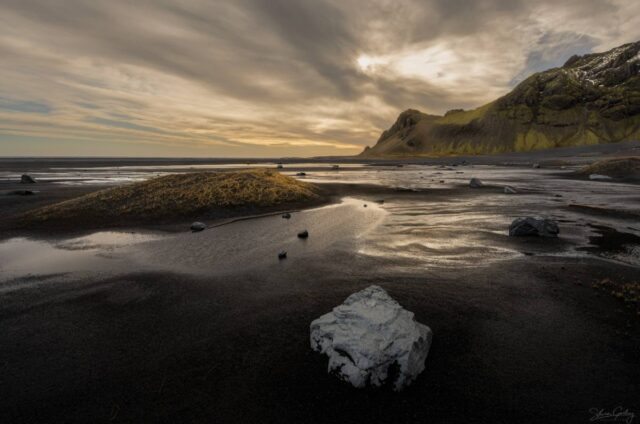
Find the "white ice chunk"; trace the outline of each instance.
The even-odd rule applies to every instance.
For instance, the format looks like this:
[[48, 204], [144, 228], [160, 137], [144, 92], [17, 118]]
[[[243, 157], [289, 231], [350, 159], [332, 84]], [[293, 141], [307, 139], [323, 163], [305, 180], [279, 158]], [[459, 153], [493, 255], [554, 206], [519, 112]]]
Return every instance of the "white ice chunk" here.
[[594, 174], [590, 174], [589, 177], [590, 180], [612, 180], [612, 177], [604, 175]]
[[432, 342], [432, 332], [430, 328], [415, 321], [413, 313], [404, 309], [380, 287], [374, 285], [351, 295], [340, 305], [311, 323], [310, 328], [311, 332], [310, 339], [312, 349], [325, 354], [329, 357], [328, 371], [359, 388], [369, 385], [380, 386], [388, 382], [393, 385], [394, 390], [401, 390], [412, 382], [425, 368], [424, 364]]

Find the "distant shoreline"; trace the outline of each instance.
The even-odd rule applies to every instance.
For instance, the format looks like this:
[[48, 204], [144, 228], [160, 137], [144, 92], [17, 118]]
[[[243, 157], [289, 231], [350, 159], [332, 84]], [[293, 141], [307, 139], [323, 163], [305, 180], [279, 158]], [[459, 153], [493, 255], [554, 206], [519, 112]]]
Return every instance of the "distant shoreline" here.
[[420, 156], [397, 156], [375, 157], [344, 156], [262, 158], [236, 158], [150, 157], [13, 157], [0, 156], [0, 172], [8, 170], [23, 171], [25, 164], [32, 164], [38, 167], [61, 166], [76, 166], [81, 163], [88, 168], [104, 164], [123, 166], [133, 166], [145, 164], [178, 165], [217, 164], [237, 164], [241, 166], [252, 165], [292, 165], [308, 163], [345, 164], [386, 164], [398, 162], [405, 163], [434, 164], [444, 164], [454, 162], [466, 161], [477, 164], [498, 164], [505, 161], [520, 161], [525, 162], [566, 158], [570, 159], [579, 163], [586, 163], [595, 157], [620, 155], [625, 156], [640, 156], [640, 141], [623, 142], [573, 147], [563, 147], [551, 149], [508, 153], [496, 155], [467, 155], [434, 157]]

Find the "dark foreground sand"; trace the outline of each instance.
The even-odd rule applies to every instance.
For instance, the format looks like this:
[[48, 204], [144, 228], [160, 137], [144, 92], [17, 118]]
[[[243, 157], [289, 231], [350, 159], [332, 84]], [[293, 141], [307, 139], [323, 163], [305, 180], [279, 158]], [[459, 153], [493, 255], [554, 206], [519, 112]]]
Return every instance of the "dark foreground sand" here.
[[[637, 321], [612, 298], [598, 296], [586, 283], [600, 277], [637, 278], [637, 269], [602, 262], [540, 258], [510, 261], [478, 270], [401, 278], [386, 274], [381, 264], [340, 256], [323, 263], [290, 263], [286, 271], [211, 278], [162, 273], [138, 273], [112, 278], [53, 284], [3, 295], [0, 328], [0, 353], [3, 375], [0, 390], [3, 422], [436, 422], [589, 422], [591, 408], [611, 409], [620, 406], [639, 411], [640, 369], [638, 362], [639, 332]], [[326, 358], [312, 352], [308, 345], [308, 322], [331, 309], [352, 292], [377, 283], [434, 330], [435, 337], [425, 373], [407, 391], [397, 394], [381, 391], [356, 391], [326, 374]]]
[[[357, 247], [339, 244], [292, 254], [286, 261], [247, 262], [234, 272], [212, 272], [203, 264], [204, 273], [119, 268], [116, 273], [22, 276], [1, 287], [0, 304], [0, 422], [49, 422], [356, 423], [589, 423], [597, 410], [612, 411], [618, 406], [640, 417], [640, 316], [607, 293], [592, 289], [591, 284], [606, 277], [618, 282], [638, 281], [638, 266], [587, 256], [556, 255], [567, 241], [516, 241], [495, 235], [496, 245], [515, 246], [537, 254], [465, 266], [410, 268], [400, 255], [370, 256], [359, 254]], [[343, 301], [348, 295], [371, 284], [379, 284], [434, 331], [434, 342], [423, 373], [409, 389], [399, 394], [381, 390], [354, 390], [326, 373], [327, 359], [309, 349], [309, 323]], [[334, 194], [355, 196], [370, 202], [383, 196], [387, 203], [421, 201], [426, 194], [356, 185], [341, 185]], [[234, 233], [246, 238], [257, 223], [237, 223], [218, 233], [199, 233], [196, 237], [213, 239]], [[490, 187], [483, 192], [456, 188], [429, 196], [455, 197], [465, 202], [498, 190]], [[591, 249], [614, 250], [625, 236], [610, 230]], [[347, 221], [329, 229], [326, 237], [358, 238]], [[159, 242], [150, 252], [166, 254], [169, 243]], [[632, 217], [624, 217], [624, 225], [636, 226]], [[274, 235], [262, 243], [273, 241], [274, 254], [278, 246]], [[491, 204], [477, 213], [494, 213]], [[189, 235], [177, 235], [175, 247]], [[55, 190], [45, 196], [63, 196]], [[308, 242], [317, 240], [313, 231]]]

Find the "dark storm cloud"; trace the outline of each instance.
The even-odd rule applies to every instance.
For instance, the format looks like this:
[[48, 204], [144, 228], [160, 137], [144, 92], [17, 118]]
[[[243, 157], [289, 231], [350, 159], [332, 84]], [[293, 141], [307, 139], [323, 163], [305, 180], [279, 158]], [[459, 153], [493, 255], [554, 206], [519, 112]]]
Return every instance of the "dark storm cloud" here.
[[[13, 83], [0, 85], [0, 97], [50, 107], [53, 120], [46, 123], [76, 138], [94, 132], [112, 131], [119, 137], [143, 137], [142, 133], [162, 135], [162, 143], [209, 145], [227, 155], [226, 146], [253, 145], [262, 156], [284, 139], [299, 146], [308, 144], [310, 154], [372, 143], [378, 132], [391, 123], [399, 111], [411, 107], [437, 114], [454, 107], [475, 107], [501, 94], [529, 73], [560, 64], [573, 53], [584, 53], [635, 39], [640, 35], [635, 3], [620, 1], [429, 0], [371, 0], [367, 1], [305, 0], [168, 1], [0, 0], [0, 54], [7, 59], [0, 63], [0, 79]], [[16, 131], [44, 127], [47, 117], [3, 116], [0, 107], [0, 121]], [[120, 121], [113, 116], [128, 116]]]

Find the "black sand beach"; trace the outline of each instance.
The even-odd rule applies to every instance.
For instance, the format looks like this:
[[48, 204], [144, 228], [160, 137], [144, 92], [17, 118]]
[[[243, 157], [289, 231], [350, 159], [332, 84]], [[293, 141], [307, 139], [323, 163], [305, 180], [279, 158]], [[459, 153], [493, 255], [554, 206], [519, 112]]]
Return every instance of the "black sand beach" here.
[[[0, 289], [0, 399], [3, 422], [285, 422], [494, 423], [589, 422], [599, 410], [612, 411], [618, 407], [640, 416], [640, 316], [634, 307], [591, 285], [608, 278], [615, 286], [640, 280], [637, 212], [640, 208], [637, 184], [575, 180], [560, 166], [538, 170], [527, 166], [472, 165], [443, 168], [439, 165], [341, 167], [340, 171], [286, 164], [283, 173], [308, 172], [305, 178], [325, 188], [335, 204], [293, 213], [289, 221], [276, 216], [238, 222], [191, 235], [181, 222], [172, 226], [122, 229], [97, 233], [35, 233], [2, 230]], [[343, 301], [350, 294], [372, 284], [379, 285], [434, 332], [434, 341], [422, 375], [404, 392], [353, 389], [326, 373], [327, 359], [309, 348], [309, 323]], [[4, 216], [95, 190], [103, 186], [58, 184], [56, 179], [28, 187], [40, 192], [34, 196], [2, 196], [1, 211]], [[562, 228], [559, 239], [513, 239], [505, 233], [511, 219], [524, 213], [553, 217]], [[466, 182], [475, 175], [487, 183], [483, 189], [470, 189]], [[504, 184], [514, 185], [520, 193], [510, 196], [501, 192]], [[309, 240], [297, 240], [296, 232], [308, 228]], [[276, 255], [280, 249], [288, 250], [288, 259], [279, 262]], [[14, 190], [14, 184], [4, 181], [1, 190]]]

